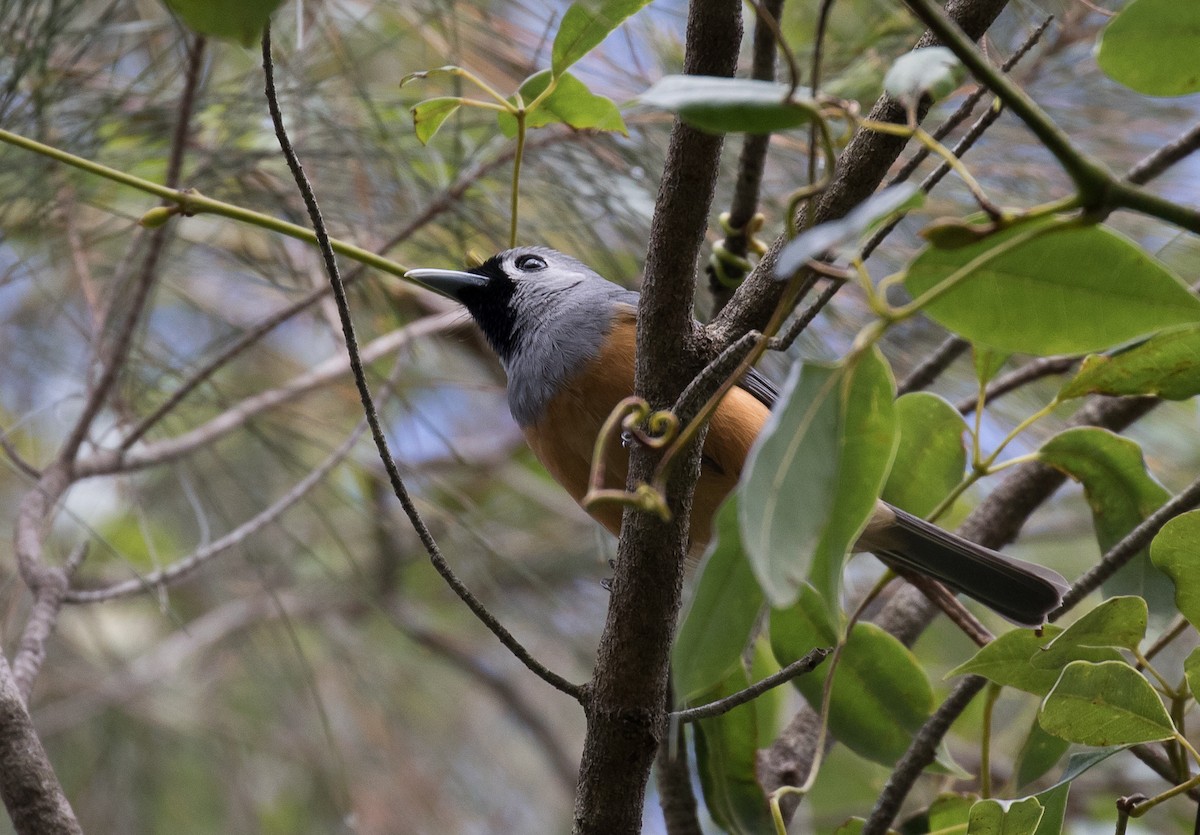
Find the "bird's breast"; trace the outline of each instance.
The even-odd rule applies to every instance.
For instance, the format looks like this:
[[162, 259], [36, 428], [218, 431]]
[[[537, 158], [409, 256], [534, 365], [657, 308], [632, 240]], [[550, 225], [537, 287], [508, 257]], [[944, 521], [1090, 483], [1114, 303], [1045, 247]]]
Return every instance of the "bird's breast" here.
[[[579, 503], [587, 492], [595, 443], [604, 423], [619, 402], [633, 393], [634, 383], [635, 329], [632, 315], [619, 315], [597, 355], [551, 397], [539, 419], [523, 428], [528, 444], [550, 474]], [[712, 417], [704, 448], [701, 473], [693, 503], [690, 552], [699, 554], [709, 540], [713, 514], [737, 482], [752, 443], [769, 415], [767, 408], [745, 390], [735, 387], [727, 394]], [[606, 447], [604, 488], [623, 488], [627, 482], [628, 452], [615, 438]], [[619, 533], [622, 512], [620, 507], [604, 503], [590, 514], [614, 534]]]

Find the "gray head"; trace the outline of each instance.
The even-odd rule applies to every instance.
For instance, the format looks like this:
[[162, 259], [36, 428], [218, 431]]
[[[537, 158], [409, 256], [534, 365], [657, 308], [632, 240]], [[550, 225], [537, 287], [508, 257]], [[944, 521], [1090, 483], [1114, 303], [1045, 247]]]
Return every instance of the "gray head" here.
[[422, 269], [409, 271], [406, 276], [462, 303], [477, 323], [502, 362], [509, 379], [508, 396], [511, 412], [521, 426], [538, 421], [550, 399], [590, 360], [596, 356], [611, 325], [614, 303], [636, 304], [638, 295], [606, 280], [578, 260], [547, 247], [531, 246], [504, 251], [469, 271]]

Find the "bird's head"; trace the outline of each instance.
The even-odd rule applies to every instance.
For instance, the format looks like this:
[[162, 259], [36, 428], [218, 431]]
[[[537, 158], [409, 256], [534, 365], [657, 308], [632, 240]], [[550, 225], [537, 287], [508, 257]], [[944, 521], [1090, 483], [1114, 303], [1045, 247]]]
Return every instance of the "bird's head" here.
[[636, 306], [637, 295], [603, 278], [580, 261], [546, 246], [524, 246], [500, 252], [475, 268], [464, 271], [437, 269], [408, 270], [406, 277], [463, 304], [482, 331], [508, 372], [510, 403], [514, 415], [522, 425], [535, 418], [553, 392], [599, 352], [611, 324], [617, 304]]

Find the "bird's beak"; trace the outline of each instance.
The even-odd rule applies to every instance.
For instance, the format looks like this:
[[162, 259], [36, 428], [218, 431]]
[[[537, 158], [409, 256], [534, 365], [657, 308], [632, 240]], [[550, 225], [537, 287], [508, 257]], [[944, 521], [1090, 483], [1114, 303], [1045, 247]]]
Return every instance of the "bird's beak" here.
[[405, 278], [416, 282], [436, 292], [457, 301], [461, 301], [460, 294], [464, 289], [481, 287], [489, 283], [487, 278], [470, 272], [440, 269], [424, 268], [410, 270], [405, 273]]

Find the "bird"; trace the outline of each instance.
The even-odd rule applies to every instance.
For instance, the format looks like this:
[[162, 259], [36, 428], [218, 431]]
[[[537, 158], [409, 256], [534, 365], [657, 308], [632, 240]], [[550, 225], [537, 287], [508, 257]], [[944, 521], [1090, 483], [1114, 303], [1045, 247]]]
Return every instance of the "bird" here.
[[[405, 277], [460, 303], [478, 326], [506, 372], [508, 407], [536, 458], [580, 505], [588, 488], [596, 437], [615, 406], [634, 391], [636, 329], [639, 294], [604, 278], [577, 259], [546, 246], [522, 246], [502, 251], [470, 270], [410, 269]], [[871, 552], [901, 573], [918, 571], [978, 601], [1017, 625], [1040, 626], [1060, 602], [1069, 585], [1061, 575], [1046, 567], [999, 554], [880, 500], [853, 550]], [[765, 377], [752, 368], [729, 391], [710, 418], [691, 515], [689, 553], [701, 554], [710, 539], [714, 514], [736, 486], [753, 445], [774, 407], [778, 389]], [[615, 482], [624, 485], [628, 467], [628, 451], [615, 443], [607, 452], [606, 471]], [[603, 503], [588, 512], [610, 532], [620, 534], [621, 507]]]

